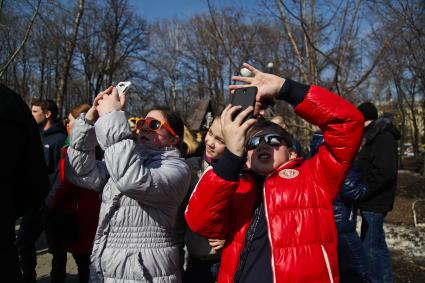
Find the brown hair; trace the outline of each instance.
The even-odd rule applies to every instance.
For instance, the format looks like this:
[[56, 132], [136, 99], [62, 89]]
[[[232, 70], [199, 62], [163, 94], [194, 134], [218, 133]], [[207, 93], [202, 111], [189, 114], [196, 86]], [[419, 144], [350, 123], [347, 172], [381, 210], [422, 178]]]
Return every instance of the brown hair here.
[[180, 115], [178, 112], [172, 111], [167, 107], [161, 106], [157, 106], [159, 107], [153, 107], [149, 109], [149, 110], [145, 112], [148, 113], [151, 111], [155, 111], [153, 110], [159, 111], [163, 114], [166, 119], [166, 121], [168, 124], [173, 130], [177, 135], [179, 139], [179, 141], [176, 147], [179, 149], [182, 154], [183, 154], [185, 150], [184, 141], [183, 143], [184, 137], [184, 125], [183, 121], [180, 117]]
[[42, 107], [41, 108], [43, 112], [43, 113], [47, 113], [49, 110], [51, 113], [52, 120], [56, 120], [57, 118], [58, 112], [58, 108], [56, 104], [53, 100], [47, 99], [48, 100], [33, 99], [31, 103], [31, 107], [34, 106]]
[[92, 107], [88, 104], [84, 103], [76, 106], [71, 109], [70, 113], [74, 118], [78, 118], [79, 114], [83, 113], [87, 113], [87, 111]]

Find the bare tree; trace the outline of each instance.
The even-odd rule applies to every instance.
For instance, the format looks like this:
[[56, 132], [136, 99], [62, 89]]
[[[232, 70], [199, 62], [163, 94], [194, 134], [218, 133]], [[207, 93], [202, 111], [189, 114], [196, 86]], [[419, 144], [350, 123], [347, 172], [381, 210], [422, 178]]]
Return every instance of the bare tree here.
[[[82, 34], [78, 43], [79, 57], [82, 67], [82, 73], [84, 74], [87, 87], [87, 98], [90, 100], [103, 88], [117, 81], [130, 78], [137, 68], [134, 64], [146, 49], [148, 44], [148, 28], [145, 19], [137, 16], [130, 8], [127, 0], [106, 0], [106, 6], [102, 4], [91, 3], [87, 11], [88, 15], [82, 23]], [[98, 11], [101, 9], [107, 12], [100, 17]]]
[[[378, 44], [382, 43], [382, 34], [387, 34], [393, 38], [391, 44], [387, 44], [383, 64], [380, 65], [380, 72], [385, 74], [391, 79], [387, 81], [387, 88], [392, 89], [397, 94], [399, 123], [402, 127], [403, 137], [402, 145], [406, 139], [412, 142], [414, 155], [418, 157], [421, 132], [419, 125], [424, 123], [424, 119], [423, 108], [424, 110], [425, 70], [424, 66], [425, 60], [425, 48], [423, 44], [425, 40], [424, 27], [425, 29], [425, 3], [422, 1], [383, 1], [377, 6], [372, 6], [376, 20], [379, 24], [374, 36]], [[418, 116], [421, 111], [423, 116]]]

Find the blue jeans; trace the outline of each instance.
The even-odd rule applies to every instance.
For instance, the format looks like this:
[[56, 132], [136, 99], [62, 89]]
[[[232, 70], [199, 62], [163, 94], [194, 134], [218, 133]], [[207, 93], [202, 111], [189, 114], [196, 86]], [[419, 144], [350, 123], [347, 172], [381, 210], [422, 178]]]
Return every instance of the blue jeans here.
[[340, 283], [355, 283], [368, 282], [368, 260], [365, 252], [363, 248], [361, 240], [356, 231], [348, 232], [338, 233], [338, 256], [340, 276]]
[[382, 213], [363, 211], [361, 211], [362, 222], [361, 229], [361, 238], [363, 245], [365, 251], [369, 261], [369, 277], [372, 283], [392, 283], [393, 281], [391, 258], [385, 239], [385, 235], [383, 227], [384, 218], [386, 214]]

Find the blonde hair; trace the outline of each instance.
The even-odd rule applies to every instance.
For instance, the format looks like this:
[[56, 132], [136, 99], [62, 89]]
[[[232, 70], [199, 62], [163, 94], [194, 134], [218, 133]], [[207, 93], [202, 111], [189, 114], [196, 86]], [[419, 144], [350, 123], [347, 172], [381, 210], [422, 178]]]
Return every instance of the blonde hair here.
[[197, 142], [192, 134], [189, 129], [185, 126], [184, 125], [184, 129], [183, 142], [184, 142], [186, 146], [186, 150], [185, 155], [190, 155], [195, 153], [199, 145], [199, 143]]
[[275, 123], [279, 125], [284, 128], [286, 128], [286, 123], [285, 125], [284, 118], [282, 116], [278, 115], [275, 116], [270, 119], [270, 121]]

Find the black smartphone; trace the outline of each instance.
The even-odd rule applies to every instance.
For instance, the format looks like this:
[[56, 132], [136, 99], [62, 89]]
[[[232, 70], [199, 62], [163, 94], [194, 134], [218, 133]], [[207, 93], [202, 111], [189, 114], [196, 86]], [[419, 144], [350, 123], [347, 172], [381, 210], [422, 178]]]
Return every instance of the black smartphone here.
[[[237, 114], [244, 110], [250, 106], [255, 106], [257, 90], [257, 87], [253, 86], [254, 87], [249, 87], [237, 89], [232, 95], [231, 93], [231, 102], [230, 102], [233, 106], [237, 106], [238, 105], [242, 106], [242, 109], [234, 114], [232, 118], [233, 120], [237, 115]], [[245, 120], [252, 118], [253, 118], [253, 112], [251, 112], [247, 117]]]

